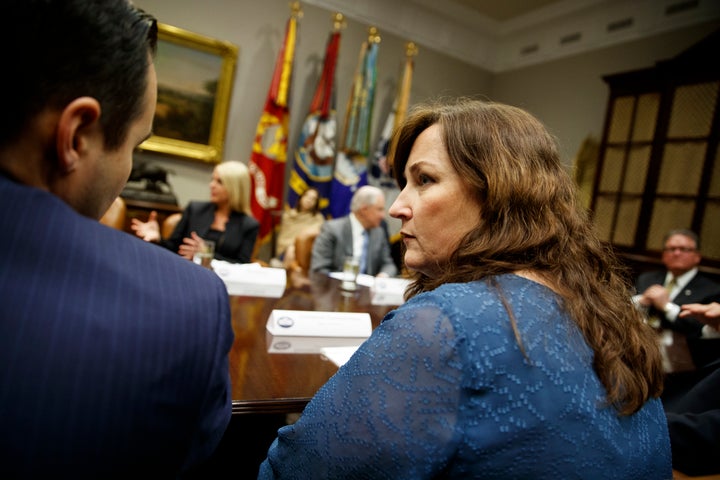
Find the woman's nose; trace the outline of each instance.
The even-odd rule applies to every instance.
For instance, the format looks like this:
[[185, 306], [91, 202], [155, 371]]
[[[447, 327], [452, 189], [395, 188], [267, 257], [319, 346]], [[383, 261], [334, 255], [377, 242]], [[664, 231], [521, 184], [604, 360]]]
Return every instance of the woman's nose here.
[[405, 201], [404, 196], [402, 190], [401, 192], [390, 207], [388, 213], [391, 217], [396, 218], [409, 218], [411, 212]]

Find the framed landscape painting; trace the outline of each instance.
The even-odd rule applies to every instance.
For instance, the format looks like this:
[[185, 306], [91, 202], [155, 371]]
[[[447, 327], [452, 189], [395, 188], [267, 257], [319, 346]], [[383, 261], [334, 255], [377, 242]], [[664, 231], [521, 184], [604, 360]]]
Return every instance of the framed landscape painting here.
[[158, 98], [153, 127], [153, 135], [139, 146], [140, 150], [157, 152], [210, 163], [217, 163], [221, 160], [225, 137], [225, 133], [238, 53], [238, 47], [231, 43], [211, 38], [158, 22], [158, 44], [155, 62], [158, 80]]

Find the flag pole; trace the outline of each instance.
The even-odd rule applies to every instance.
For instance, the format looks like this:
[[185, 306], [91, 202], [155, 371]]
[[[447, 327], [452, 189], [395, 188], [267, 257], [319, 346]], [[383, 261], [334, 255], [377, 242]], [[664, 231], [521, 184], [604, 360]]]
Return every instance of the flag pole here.
[[334, 32], [338, 32], [346, 27], [346, 21], [344, 15], [341, 13], [337, 12], [332, 14], [333, 24], [333, 30]]

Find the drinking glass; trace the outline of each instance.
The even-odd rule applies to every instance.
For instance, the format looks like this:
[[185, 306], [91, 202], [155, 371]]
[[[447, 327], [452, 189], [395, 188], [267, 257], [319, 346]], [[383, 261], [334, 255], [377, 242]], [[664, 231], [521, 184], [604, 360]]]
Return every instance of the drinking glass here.
[[359, 273], [359, 260], [351, 256], [345, 258], [343, 269], [343, 280], [341, 284], [341, 289], [349, 291], [353, 291], [357, 289], [356, 279]]
[[193, 259], [194, 263], [198, 264], [208, 269], [212, 269], [211, 264], [212, 260], [214, 257], [215, 243], [212, 241], [203, 239], [199, 245], [198, 250], [194, 255]]

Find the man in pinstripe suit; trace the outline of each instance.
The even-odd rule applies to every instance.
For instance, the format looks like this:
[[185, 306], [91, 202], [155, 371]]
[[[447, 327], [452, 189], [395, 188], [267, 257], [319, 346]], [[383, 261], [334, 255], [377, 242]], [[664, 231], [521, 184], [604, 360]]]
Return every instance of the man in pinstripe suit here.
[[223, 284], [213, 273], [97, 221], [123, 187], [130, 173], [133, 149], [150, 135], [156, 100], [156, 76], [152, 63], [157, 31], [155, 20], [125, 0], [8, 0], [3, 4], [5, 17], [12, 19], [0, 32], [6, 70], [2, 77], [0, 112], [0, 408], [0, 478], [70, 477], [81, 478], [175, 477], [208, 457], [217, 445], [229, 421], [231, 410], [227, 354], [233, 340], [227, 293]]

